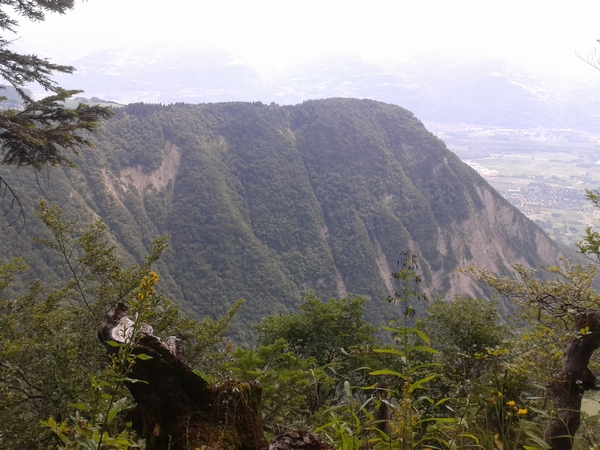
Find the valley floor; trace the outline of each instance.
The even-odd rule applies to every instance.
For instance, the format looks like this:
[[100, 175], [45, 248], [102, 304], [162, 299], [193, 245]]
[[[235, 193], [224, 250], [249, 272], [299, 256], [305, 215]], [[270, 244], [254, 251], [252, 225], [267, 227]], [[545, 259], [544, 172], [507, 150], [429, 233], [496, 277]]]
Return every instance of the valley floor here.
[[600, 135], [569, 129], [513, 129], [464, 125], [454, 125], [427, 123], [426, 127], [445, 142], [449, 148], [465, 162], [479, 172], [493, 187], [531, 219], [539, 225], [556, 241], [571, 248], [584, 234], [587, 226], [600, 227], [600, 210], [593, 208], [585, 196], [585, 189], [597, 189], [600, 185]]

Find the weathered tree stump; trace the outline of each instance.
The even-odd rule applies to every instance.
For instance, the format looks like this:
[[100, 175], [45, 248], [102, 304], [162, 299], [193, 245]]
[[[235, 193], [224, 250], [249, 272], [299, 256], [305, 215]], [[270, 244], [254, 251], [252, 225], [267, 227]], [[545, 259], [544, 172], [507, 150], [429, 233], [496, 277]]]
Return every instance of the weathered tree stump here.
[[548, 386], [553, 402], [554, 414], [548, 423], [544, 435], [544, 440], [553, 450], [571, 450], [573, 445], [573, 438], [581, 423], [581, 403], [585, 391], [598, 389], [595, 382], [595, 377], [588, 367], [591, 356], [600, 346], [600, 313], [594, 312], [581, 313], [577, 318], [575, 329], [581, 332], [566, 345], [562, 370], [554, 374]]
[[[212, 386], [199, 376], [183, 361], [177, 339], [172, 337], [163, 342], [152, 334], [152, 327], [146, 326], [136, 344], [132, 354], [146, 354], [151, 359], [137, 359], [128, 377], [139, 381], [126, 384], [137, 404], [131, 417], [135, 430], [145, 438], [147, 450], [207, 449], [214, 450], [266, 450], [267, 443], [264, 437], [262, 415], [262, 389], [259, 384], [227, 380]], [[99, 330], [99, 337], [102, 342], [113, 341], [124, 343], [131, 321], [127, 316], [127, 306], [121, 304], [109, 312]], [[106, 346], [111, 351], [115, 351], [114, 347]]]

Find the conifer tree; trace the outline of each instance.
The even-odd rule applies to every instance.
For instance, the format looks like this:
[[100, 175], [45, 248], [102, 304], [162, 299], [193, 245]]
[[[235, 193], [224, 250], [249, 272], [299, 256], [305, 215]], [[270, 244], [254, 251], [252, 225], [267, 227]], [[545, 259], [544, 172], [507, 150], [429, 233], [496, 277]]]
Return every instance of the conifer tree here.
[[[74, 165], [70, 158], [71, 154], [76, 154], [79, 148], [92, 145], [82, 132], [95, 130], [100, 119], [107, 118], [111, 113], [109, 108], [80, 104], [76, 109], [66, 109], [63, 101], [82, 91], [62, 89], [52, 78], [53, 72], [72, 73], [75, 69], [70, 66], [56, 64], [32, 54], [21, 54], [10, 49], [13, 40], [8, 37], [15, 34], [19, 24], [17, 18], [23, 17], [32, 21], [44, 21], [46, 12], [63, 14], [74, 7], [74, 0], [4, 0], [0, 6], [0, 74], [4, 90], [9, 85], [15, 89], [22, 103], [18, 109], [9, 109], [0, 104], [0, 164], [21, 167], [31, 167], [37, 172], [45, 167], [60, 164], [70, 166]], [[18, 198], [4, 179], [0, 178], [0, 201], [5, 210], [18, 202]], [[34, 99], [27, 95], [25, 85], [38, 84], [51, 94], [39, 100]]]

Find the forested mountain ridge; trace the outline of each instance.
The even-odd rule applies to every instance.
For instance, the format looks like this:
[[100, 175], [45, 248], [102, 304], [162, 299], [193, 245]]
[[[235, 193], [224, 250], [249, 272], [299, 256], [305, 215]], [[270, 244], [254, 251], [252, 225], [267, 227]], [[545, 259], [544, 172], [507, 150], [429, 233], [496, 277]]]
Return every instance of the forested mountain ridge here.
[[[95, 134], [96, 149], [87, 152], [77, 161], [81, 169], [51, 169], [48, 181], [41, 181], [45, 194], [64, 209], [66, 215], [87, 221], [102, 216], [126, 256], [140, 261], [153, 238], [170, 234], [170, 248], [158, 269], [168, 295], [188, 309], [200, 314], [222, 315], [237, 298], [244, 297], [247, 303], [239, 316], [245, 324], [276, 311], [286, 312], [297, 305], [303, 293], [312, 292], [323, 298], [357, 294], [369, 295], [376, 304], [396, 290], [390, 276], [403, 250], [410, 249], [418, 255], [427, 292], [444, 296], [481, 294], [477, 285], [454, 269], [475, 264], [505, 275], [512, 263], [522, 262], [534, 267], [555, 262], [559, 252], [551, 240], [535, 225], [494, 191], [476, 172], [458, 159], [406, 109], [370, 100], [328, 99], [287, 106], [246, 103], [150, 105], [134, 103], [121, 110]], [[55, 278], [63, 276], [45, 253], [30, 260], [36, 245], [28, 237], [44, 233], [29, 212], [41, 192], [27, 172], [0, 172], [19, 194], [28, 216], [25, 230], [15, 238], [10, 214], [3, 217], [2, 239], [6, 257], [24, 255], [34, 276]], [[383, 307], [367, 308], [371, 319], [389, 318]]]

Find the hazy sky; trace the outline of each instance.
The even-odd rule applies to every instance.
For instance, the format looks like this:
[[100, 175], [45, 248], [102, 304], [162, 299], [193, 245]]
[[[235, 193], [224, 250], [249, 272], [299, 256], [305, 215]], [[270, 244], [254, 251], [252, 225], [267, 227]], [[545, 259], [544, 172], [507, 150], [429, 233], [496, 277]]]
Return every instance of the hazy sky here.
[[156, 45], [218, 48], [234, 52], [247, 62], [264, 70], [283, 68], [316, 56], [337, 52], [351, 53], [371, 62], [392, 61], [431, 52], [453, 55], [499, 57], [551, 72], [594, 75], [594, 71], [575, 57], [575, 52], [588, 53], [600, 37], [600, 2], [578, 1], [479, 0], [475, 1], [423, 0], [370, 1], [250, 0], [91, 0], [77, 3], [75, 9], [65, 15], [49, 15], [44, 23], [21, 23], [17, 45], [25, 50], [39, 53], [67, 63], [84, 54], [107, 48], [123, 46], [131, 47]]

